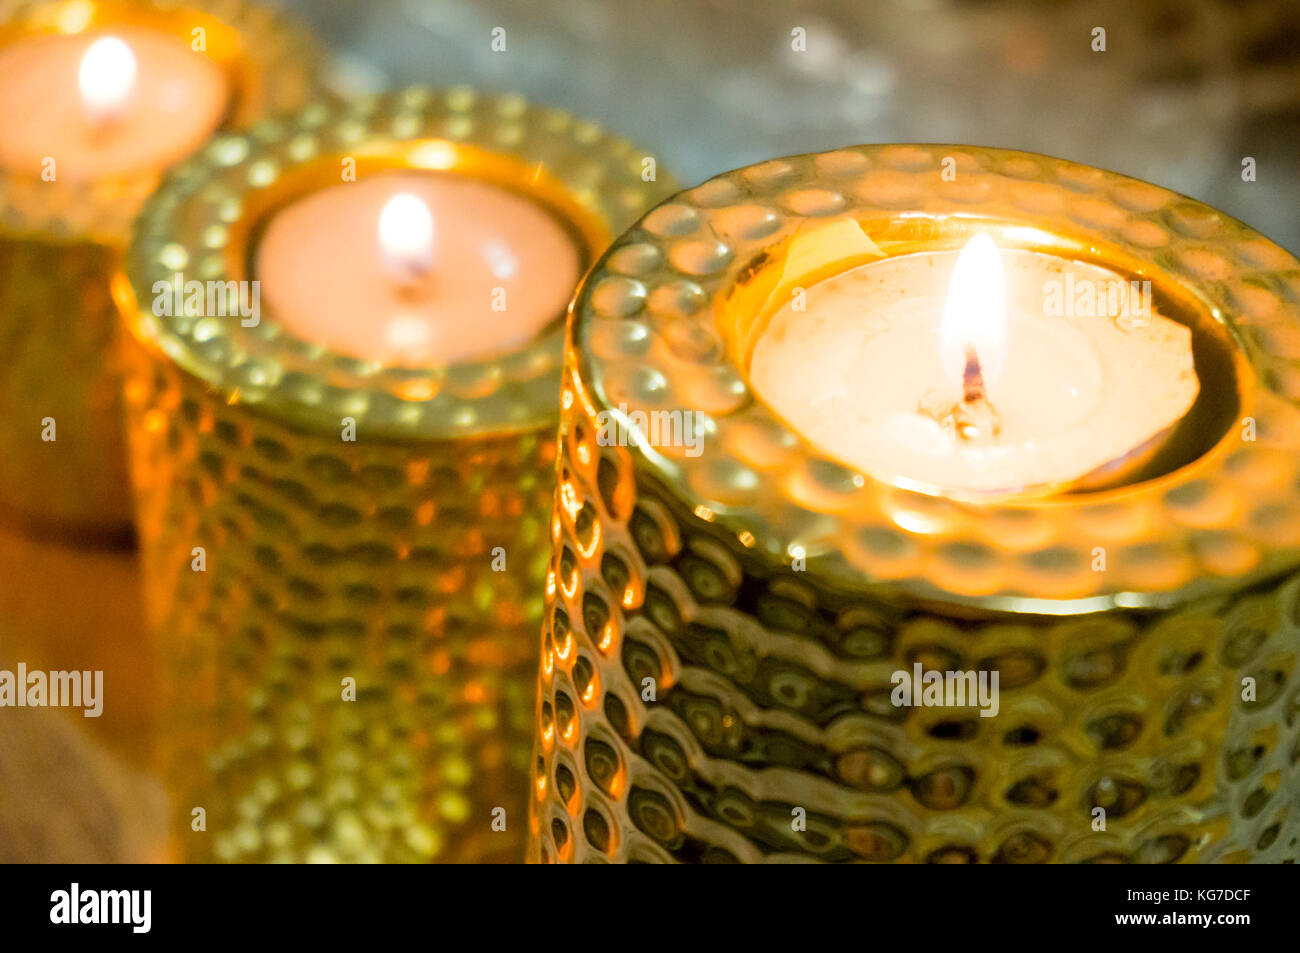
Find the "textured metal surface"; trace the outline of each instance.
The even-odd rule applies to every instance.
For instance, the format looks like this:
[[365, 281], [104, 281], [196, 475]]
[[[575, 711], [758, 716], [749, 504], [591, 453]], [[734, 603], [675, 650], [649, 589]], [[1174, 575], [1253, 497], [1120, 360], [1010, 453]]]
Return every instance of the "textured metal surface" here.
[[[460, 442], [351, 442], [297, 431], [222, 398], [171, 365], [143, 358], [127, 389], [148, 606], [160, 645], [160, 707], [177, 855], [193, 861], [516, 861], [522, 848], [527, 752], [531, 741], [539, 585], [547, 556], [546, 513], [551, 491], [555, 441], [546, 431]], [[206, 832], [190, 830], [192, 808], [206, 810]], [[491, 810], [506, 809], [505, 832], [491, 830]], [[192, 571], [195, 546], [205, 550], [206, 571]], [[493, 572], [493, 550], [507, 553], [506, 572]], [[355, 679], [355, 701], [344, 701], [344, 678]]]
[[[1297, 624], [1294, 346], [1300, 321], [1299, 267], [1290, 254], [1215, 211], [1153, 186], [1042, 156], [958, 147], [864, 147], [770, 162], [709, 181], [660, 205], [614, 244], [583, 286], [570, 325], [541, 672], [530, 857], [540, 860], [1143, 862], [1293, 860], [1300, 856], [1300, 629]], [[1009, 235], [1049, 230], [1096, 255], [1179, 285], [1235, 335], [1242, 412], [1260, 415], [1260, 441], [1246, 442], [1235, 426], [1195, 463], [1120, 490], [1022, 503], [964, 504], [897, 490], [823, 460], [749, 394], [734, 355], [727, 301], [780, 255], [780, 241], [808, 219], [850, 215], [873, 237], [891, 238], [903, 213], [940, 227], [954, 216]], [[926, 670], [1000, 672], [1000, 712], [893, 705], [891, 676], [918, 663]], [[622, 403], [627, 409], [704, 411], [709, 417], [701, 456], [667, 445], [601, 446], [599, 414]], [[1111, 554], [1104, 573], [1077, 560], [1099, 544]], [[957, 155], [957, 180], [944, 184], [938, 168], [943, 155]], [[1102, 613], [1080, 596], [1100, 595], [1120, 605]], [[795, 551], [807, 552], [806, 570], [791, 568]], [[1105, 830], [1092, 827], [1096, 807], [1106, 810]], [[806, 831], [791, 825], [796, 810], [806, 811]]]
[[[1109, 613], [1066, 619], [1010, 615], [966, 621], [861, 593], [831, 593], [812, 574], [775, 570], [640, 476], [625, 449], [595, 447], [595, 419], [575, 399], [565, 417], [543, 647], [530, 859], [544, 861], [737, 862], [790, 861], [1007, 862], [1277, 862], [1300, 859], [1300, 577], [1158, 613]], [[999, 713], [986, 719], [972, 709], [894, 707], [890, 676], [919, 662], [928, 670], [998, 670], [1001, 682]], [[1259, 686], [1256, 701], [1241, 701], [1242, 677]], [[806, 831], [791, 828], [795, 808], [806, 811]], [[1095, 807], [1106, 810], [1106, 830], [1092, 829]]]
[[[140, 348], [127, 390], [147, 602], [164, 655], [162, 711], [177, 851], [187, 859], [260, 860], [511, 861], [523, 854], [542, 581], [550, 548], [546, 529], [553, 490], [560, 323], [521, 351], [452, 367], [390, 368], [330, 353], [286, 334], [265, 310], [255, 330], [233, 319], [191, 314], [158, 318], [137, 303], [175, 267], [223, 280], [248, 257], [243, 242], [281, 178], [326, 167], [337, 182], [339, 152], [407, 159], [483, 148], [527, 161], [538, 183], [546, 172], [608, 236], [672, 188], [668, 179], [642, 182], [639, 150], [563, 113], [531, 108], [516, 97], [487, 98], [464, 89], [436, 92], [412, 89], [388, 98], [317, 106], [244, 135], [220, 138], [191, 162], [178, 168], [142, 214], [119, 297]], [[344, 417], [355, 419], [356, 441], [340, 439]], [[195, 807], [206, 810], [206, 831], [190, 829]], [[192, 571], [195, 546], [206, 555], [206, 570]], [[356, 701], [344, 700], [344, 678], [355, 679]]]
[[[1115, 612], [1075, 619], [1013, 618], [966, 621], [864, 596], [829, 594], [810, 573], [772, 572], [654, 486], [638, 480], [626, 451], [594, 448], [594, 424], [575, 399], [565, 420], [550, 595], [543, 638], [532, 857], [541, 861], [758, 862], [764, 861], [1045, 862], [1295, 861], [1300, 855], [1300, 625], [1295, 578], [1156, 614]], [[919, 662], [929, 670], [1000, 670], [1001, 710], [991, 719], [969, 710], [892, 707], [891, 674]], [[1239, 699], [1242, 676], [1257, 680], [1257, 702]], [[1106, 831], [1092, 831], [1092, 809], [1106, 809]], [[791, 829], [795, 807], [807, 811], [806, 832]], [[647, 679], [654, 679], [655, 701], [642, 702]]]
[[[121, 358], [116, 347], [117, 323], [108, 285], [127, 240], [131, 220], [160, 177], [155, 173], [77, 183], [1, 171], [0, 176], [0, 447], [0, 508], [17, 521], [42, 530], [57, 529], [84, 535], [123, 537], [130, 533], [130, 504], [121, 403]], [[222, 125], [231, 129], [269, 112], [301, 105], [310, 90], [319, 56], [299, 25], [243, 0], [215, 3], [82, 3], [42, 0], [0, 4], [0, 42], [55, 29], [67, 33], [119, 23], [150, 22], [177, 32], [189, 43], [192, 24], [220, 22], [230, 36], [211, 35], [211, 55], [228, 65], [237, 91]], [[57, 440], [42, 441], [42, 419], [55, 418]]]
[[[801, 548], [813, 570], [855, 589], [863, 580], [924, 596], [956, 596], [989, 604], [1039, 599], [1038, 612], [1079, 611], [1067, 603], [1088, 599], [1124, 606], [1159, 603], [1300, 565], [1300, 287], [1300, 261], [1273, 243], [1209, 207], [1145, 183], [1049, 157], [963, 146], [885, 145], [773, 160], [710, 180], [657, 207], [617, 242], [591, 272], [575, 305], [574, 354], [586, 394], [600, 407], [702, 414], [702, 452], [693, 456], [682, 446], [654, 446], [641, 465], [714, 522], [780, 564]], [[1003, 243], [1106, 261], [1183, 295], [1209, 326], [1226, 330], [1235, 342], [1236, 382], [1218, 381], [1207, 398], [1222, 405], [1231, 424], [1195, 462], [1137, 486], [1059, 499], [1006, 498], [974, 506], [861, 477], [808, 445], [749, 390], [741, 362], [753, 314], [739, 288], [762, 285], [761, 273], [779, 267], [781, 243], [804, 224], [853, 217], [888, 255], [926, 243], [957, 243], [973, 229], [990, 231]], [[1098, 546], [1108, 553], [1105, 573], [1090, 568]], [[941, 177], [945, 157], [954, 162], [955, 180]], [[1246, 417], [1256, 422], [1252, 440], [1239, 424]]]

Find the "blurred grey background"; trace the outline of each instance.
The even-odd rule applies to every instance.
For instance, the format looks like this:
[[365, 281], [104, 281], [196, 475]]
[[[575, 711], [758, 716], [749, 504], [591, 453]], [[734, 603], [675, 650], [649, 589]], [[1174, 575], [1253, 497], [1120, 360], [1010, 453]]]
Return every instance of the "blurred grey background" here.
[[[597, 120], [648, 149], [686, 185], [761, 159], [864, 142], [903, 141], [970, 143], [1043, 152], [1146, 179], [1210, 203], [1250, 224], [1294, 252], [1300, 252], [1300, 0], [745, 0], [281, 0], [311, 22], [336, 51], [332, 84], [341, 91], [372, 91], [395, 85], [467, 83], [488, 91], [511, 91]], [[1244, 157], [1256, 159], [1256, 182], [1241, 180]], [[1092, 51], [1094, 27], [1106, 29], [1106, 52]], [[492, 51], [492, 31], [504, 27], [506, 51]], [[791, 48], [796, 27], [806, 36], [806, 51]]]

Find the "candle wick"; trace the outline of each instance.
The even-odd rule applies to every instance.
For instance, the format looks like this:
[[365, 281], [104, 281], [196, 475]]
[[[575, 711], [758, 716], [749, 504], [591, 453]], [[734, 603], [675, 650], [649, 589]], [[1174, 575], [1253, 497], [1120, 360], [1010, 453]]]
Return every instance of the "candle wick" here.
[[101, 145], [113, 136], [115, 130], [120, 124], [120, 118], [118, 114], [113, 112], [100, 112], [88, 115], [87, 130], [87, 136], [93, 145]]
[[411, 266], [404, 270], [396, 282], [397, 291], [402, 298], [413, 302], [425, 298], [429, 292], [430, 278], [433, 269]]
[[965, 362], [963, 370], [963, 398], [965, 403], [972, 404], [986, 399], [985, 385], [982, 370], [974, 347], [968, 345], [965, 350]]
[[980, 441], [996, 437], [1001, 431], [1001, 416], [988, 398], [983, 372], [974, 346], [965, 347], [965, 359], [962, 376], [962, 400], [957, 403], [939, 400], [933, 392], [921, 399], [917, 411], [934, 419], [947, 433], [964, 441]]
[[422, 298], [428, 294], [434, 278], [431, 256], [424, 254], [400, 254], [392, 252], [385, 246], [381, 246], [381, 255], [384, 266], [394, 287], [399, 295], [410, 300]]
[[1002, 423], [1000, 414], [983, 393], [972, 401], [969, 392], [962, 404], [953, 409], [953, 426], [958, 436], [967, 441], [979, 441], [996, 437], [1001, 431]]
[[411, 192], [399, 192], [389, 198], [381, 210], [378, 221], [378, 235], [379, 249], [383, 263], [402, 294], [408, 297], [418, 297], [427, 283], [433, 267], [434, 223], [431, 211], [423, 199]]

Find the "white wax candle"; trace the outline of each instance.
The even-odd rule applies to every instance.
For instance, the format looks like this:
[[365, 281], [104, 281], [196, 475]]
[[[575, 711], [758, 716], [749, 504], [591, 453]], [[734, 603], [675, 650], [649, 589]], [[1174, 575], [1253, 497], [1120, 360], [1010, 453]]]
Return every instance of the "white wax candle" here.
[[[851, 269], [808, 288], [805, 301], [790, 300], [774, 314], [756, 342], [750, 366], [752, 388], [809, 441], [834, 458], [890, 483], [960, 495], [1009, 493], [1071, 483], [1127, 457], [1157, 438], [1188, 411], [1198, 391], [1189, 329], [1150, 310], [1144, 289], [1106, 268], [1025, 250], [1006, 250], [975, 265], [991, 279], [1005, 278], [1002, 307], [988, 307], [998, 294], [997, 284], [953, 277], [959, 253], [947, 251], [897, 256]], [[945, 410], [965, 411], [964, 358], [973, 354], [984, 374], [983, 384], [995, 418], [972, 413], [980, 432], [966, 438], [945, 419]], [[995, 310], [1005, 319], [1001, 328], [987, 324]]]

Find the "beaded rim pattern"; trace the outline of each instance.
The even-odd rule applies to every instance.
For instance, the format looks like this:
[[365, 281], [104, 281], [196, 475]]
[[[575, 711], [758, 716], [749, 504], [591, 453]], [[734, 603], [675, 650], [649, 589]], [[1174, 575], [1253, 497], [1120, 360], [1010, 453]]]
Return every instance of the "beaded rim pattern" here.
[[[75, 33], [114, 24], [153, 23], [188, 40], [194, 22], [221, 28], [222, 37], [210, 36], [211, 55], [228, 68], [235, 92], [218, 131], [235, 129], [262, 115], [295, 107], [308, 99], [315, 87], [320, 54], [311, 33], [298, 21], [250, 0], [72, 0], [0, 0], [0, 44], [12, 38], [48, 33]], [[140, 207], [161, 181], [158, 173], [107, 176], [81, 183], [43, 181], [40, 177], [0, 170], [0, 226], [6, 233], [37, 234], [52, 241], [90, 240], [120, 248]]]
[[439, 91], [420, 88], [346, 101], [317, 101], [294, 115], [263, 120], [244, 133], [221, 136], [170, 174], [142, 211], [114, 296], [135, 336], [232, 399], [268, 410], [312, 430], [338, 430], [342, 417], [353, 417], [359, 432], [383, 439], [437, 439], [533, 429], [555, 422], [564, 330], [560, 320], [524, 347], [502, 355], [440, 367], [405, 368], [337, 353], [287, 333], [265, 308], [257, 325], [245, 328], [238, 319], [188, 314], [157, 317], [139, 303], [151, 300], [154, 284], [182, 271], [208, 282], [233, 280], [247, 249], [236, 247], [239, 235], [249, 233], [258, 195], [314, 164], [344, 156], [389, 157], [388, 166], [402, 167], [414, 144], [433, 154], [466, 150], [518, 160], [552, 181], [599, 227], [601, 246], [588, 249], [594, 259], [609, 239], [677, 186], [661, 172], [649, 183], [641, 177], [646, 152], [590, 123], [561, 111], [528, 104], [516, 95], [488, 96], [458, 87]]
[[[682, 511], [734, 537], [749, 558], [774, 571], [803, 555], [808, 572], [850, 591], [900, 592], [925, 602], [1057, 614], [1171, 605], [1300, 564], [1300, 262], [1290, 253], [1228, 216], [1169, 190], [1109, 172], [1041, 155], [970, 146], [889, 144], [777, 159], [724, 174], [670, 198], [617, 240], [588, 275], [573, 306], [569, 341], [575, 373], [564, 400], [583, 400], [595, 420], [601, 411], [690, 411], [704, 416], [702, 453], [632, 441], [639, 476], [663, 487]], [[1086, 258], [1122, 257], [1138, 274], [1156, 275], [1196, 302], [1237, 349], [1239, 414], [1252, 430], [1233, 427], [1203, 456], [1159, 478], [1095, 494], [1022, 501], [963, 502], [885, 484], [832, 460], [811, 446], [752, 394], [721, 328], [726, 301], [804, 222], [856, 218], [868, 234], [897, 222], [989, 224], [1009, 234], [1061, 233]]]

